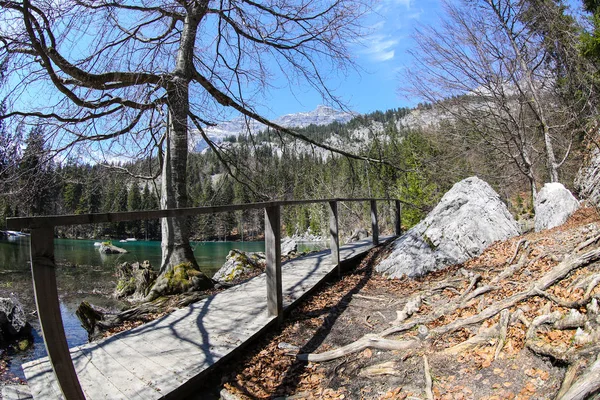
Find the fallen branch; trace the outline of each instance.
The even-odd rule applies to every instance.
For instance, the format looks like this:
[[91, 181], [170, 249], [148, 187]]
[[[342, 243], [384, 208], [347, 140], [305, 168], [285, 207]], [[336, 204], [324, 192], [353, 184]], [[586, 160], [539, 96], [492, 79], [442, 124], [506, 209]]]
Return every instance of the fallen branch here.
[[300, 354], [296, 356], [300, 360], [315, 362], [321, 362], [328, 361], [350, 354], [361, 351], [367, 348], [373, 348], [383, 350], [397, 350], [401, 351], [419, 348], [421, 344], [419, 340], [412, 340], [402, 341], [385, 339], [375, 335], [365, 335], [360, 339], [350, 344], [337, 349], [317, 354]]
[[424, 368], [425, 380], [425, 390], [426, 396], [428, 400], [434, 400], [434, 398], [432, 390], [432, 380], [429, 368], [429, 365], [428, 360], [426, 355], [423, 355]]

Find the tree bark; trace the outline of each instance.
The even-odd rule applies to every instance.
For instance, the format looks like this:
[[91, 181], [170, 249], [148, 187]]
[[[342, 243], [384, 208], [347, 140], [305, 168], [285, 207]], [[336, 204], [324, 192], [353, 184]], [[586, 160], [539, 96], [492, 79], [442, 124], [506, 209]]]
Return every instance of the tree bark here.
[[[198, 24], [205, 12], [205, 5], [197, 7], [204, 7], [190, 10], [186, 17], [177, 58], [177, 64], [170, 80], [167, 84], [168, 108], [168, 116], [166, 145], [163, 161], [161, 192], [161, 209], [182, 208], [188, 207], [187, 182], [188, 134], [188, 117], [190, 109], [189, 86], [194, 69], [193, 64], [193, 53]], [[185, 217], [163, 218], [161, 223], [162, 235], [161, 245], [162, 251], [161, 267], [157, 281], [147, 298], [149, 300], [166, 293], [172, 293], [191, 289], [200, 290], [211, 288], [213, 284], [210, 278], [201, 273], [189, 242], [189, 228]], [[186, 265], [185, 271], [194, 270], [198, 272], [191, 275], [186, 274], [182, 277], [189, 282], [171, 282], [174, 268], [180, 265]]]

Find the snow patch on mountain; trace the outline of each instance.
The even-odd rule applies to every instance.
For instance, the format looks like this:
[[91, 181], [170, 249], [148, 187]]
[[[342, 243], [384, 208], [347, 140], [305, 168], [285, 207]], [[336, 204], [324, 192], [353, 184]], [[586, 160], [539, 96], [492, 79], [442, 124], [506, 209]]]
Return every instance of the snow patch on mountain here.
[[[337, 110], [327, 106], [321, 105], [314, 110], [309, 112], [303, 112], [285, 115], [274, 120], [273, 122], [284, 127], [291, 128], [302, 128], [312, 125], [327, 125], [335, 122], [346, 123], [359, 114]], [[229, 137], [236, 137], [240, 135], [245, 135], [249, 133], [255, 134], [266, 129], [265, 125], [248, 118], [241, 116], [232, 120], [221, 123], [214, 127], [210, 127], [205, 130], [208, 137], [213, 141], [217, 143], [221, 143]], [[189, 144], [191, 151], [199, 152], [205, 149], [207, 145], [197, 130], [191, 130]]]

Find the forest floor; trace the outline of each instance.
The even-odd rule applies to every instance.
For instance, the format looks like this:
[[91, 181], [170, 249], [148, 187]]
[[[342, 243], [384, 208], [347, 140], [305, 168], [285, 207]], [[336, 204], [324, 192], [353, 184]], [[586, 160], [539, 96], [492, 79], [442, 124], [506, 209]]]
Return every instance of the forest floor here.
[[221, 370], [222, 398], [353, 399], [403, 399], [408, 398], [463, 399], [546, 399], [564, 395], [569, 399], [573, 392], [594, 384], [599, 362], [593, 363], [600, 350], [598, 346], [600, 313], [596, 298], [600, 296], [600, 235], [600, 221], [596, 209], [586, 208], [579, 211], [563, 226], [537, 233], [532, 233], [494, 244], [481, 255], [461, 265], [452, 266], [420, 278], [387, 279], [374, 272], [374, 266], [390, 252], [390, 246], [374, 249], [359, 266], [323, 288], [291, 312], [280, 329], [269, 334], [247, 350], [245, 356], [231, 361]]

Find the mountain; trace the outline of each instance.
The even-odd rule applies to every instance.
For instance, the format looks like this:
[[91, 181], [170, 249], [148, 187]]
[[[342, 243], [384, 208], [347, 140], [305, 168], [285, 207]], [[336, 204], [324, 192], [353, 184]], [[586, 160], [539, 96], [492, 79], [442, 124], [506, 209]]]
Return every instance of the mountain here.
[[[316, 126], [328, 125], [334, 122], [346, 123], [359, 114], [356, 113], [341, 111], [320, 104], [315, 110], [308, 112], [303, 112], [285, 115], [273, 120], [274, 123], [289, 128], [304, 128], [311, 125], [318, 125]], [[247, 134], [249, 130], [253, 135], [266, 129], [266, 126], [253, 120], [247, 119], [241, 116], [232, 120], [221, 123], [215, 127], [207, 128], [206, 132], [210, 139], [218, 143], [222, 142], [229, 137], [243, 135]], [[199, 152], [203, 150], [208, 146], [196, 130], [191, 130], [190, 141], [190, 150]]]

